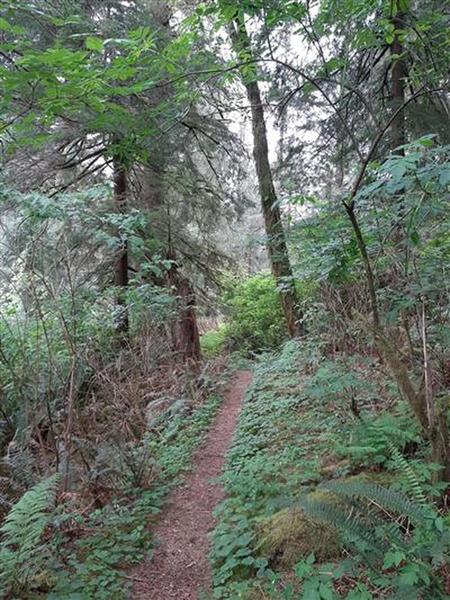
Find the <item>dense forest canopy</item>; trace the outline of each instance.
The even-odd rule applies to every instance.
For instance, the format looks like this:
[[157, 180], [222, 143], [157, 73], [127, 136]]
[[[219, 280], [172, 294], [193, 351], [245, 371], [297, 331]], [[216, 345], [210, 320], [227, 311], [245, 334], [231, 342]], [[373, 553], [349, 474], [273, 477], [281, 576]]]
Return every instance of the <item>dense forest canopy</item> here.
[[[153, 519], [189, 464], [200, 469], [203, 435], [221, 436], [221, 418], [236, 418], [219, 446], [225, 464], [221, 482], [226, 496], [216, 519], [209, 562], [201, 544], [192, 563], [206, 578], [184, 596], [204, 584], [204, 598], [289, 599], [449, 598], [450, 371], [450, 94], [450, 6], [441, 0], [167, 0], [0, 0], [0, 598], [171, 598], [150, 575], [134, 570], [154, 546]], [[243, 363], [254, 375], [240, 415], [222, 386]], [[236, 375], [240, 386], [251, 376]]]

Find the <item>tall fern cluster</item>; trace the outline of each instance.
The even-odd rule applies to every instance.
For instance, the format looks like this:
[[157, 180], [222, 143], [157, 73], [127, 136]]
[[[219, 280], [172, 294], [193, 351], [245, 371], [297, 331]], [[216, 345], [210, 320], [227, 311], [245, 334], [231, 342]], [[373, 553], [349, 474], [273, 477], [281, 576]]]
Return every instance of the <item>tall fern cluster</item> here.
[[329, 524], [342, 532], [345, 543], [352, 548], [357, 561], [361, 560], [378, 576], [381, 587], [392, 592], [395, 598], [416, 598], [418, 593], [430, 600], [448, 598], [440, 580], [436, 575], [436, 570], [448, 562], [450, 555], [450, 532], [438, 510], [428, 501], [412, 468], [393, 444], [390, 448], [393, 462], [403, 473], [408, 483], [408, 495], [376, 484], [359, 480], [341, 481], [330, 481], [318, 487], [324, 493], [318, 497], [305, 496], [299, 500], [302, 509], [312, 518]]
[[42, 536], [51, 518], [59, 481], [59, 475], [55, 475], [40, 482], [26, 492], [10, 511], [0, 531], [2, 538], [0, 544], [0, 589], [4, 592], [10, 591], [15, 592], [26, 589], [43, 567], [48, 557], [48, 547], [42, 543]]

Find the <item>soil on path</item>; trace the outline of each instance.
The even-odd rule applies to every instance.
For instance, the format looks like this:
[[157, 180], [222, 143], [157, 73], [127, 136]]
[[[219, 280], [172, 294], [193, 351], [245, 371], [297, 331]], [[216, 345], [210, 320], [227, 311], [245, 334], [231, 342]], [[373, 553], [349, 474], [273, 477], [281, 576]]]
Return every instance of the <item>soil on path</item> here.
[[132, 600], [199, 600], [199, 594], [210, 589], [211, 575], [208, 559], [209, 549], [208, 533], [213, 529], [215, 522], [212, 513], [216, 505], [223, 499], [224, 495], [221, 485], [210, 480], [219, 477], [224, 465], [226, 453], [231, 443], [242, 404], [245, 391], [251, 380], [251, 373], [247, 371], [240, 371], [234, 377], [210, 429], [206, 440], [196, 452], [193, 459], [192, 471], [186, 478], [181, 486], [172, 490], [155, 526], [154, 535], [158, 543], [152, 560], [141, 564], [132, 575], [135, 582], [132, 595]]

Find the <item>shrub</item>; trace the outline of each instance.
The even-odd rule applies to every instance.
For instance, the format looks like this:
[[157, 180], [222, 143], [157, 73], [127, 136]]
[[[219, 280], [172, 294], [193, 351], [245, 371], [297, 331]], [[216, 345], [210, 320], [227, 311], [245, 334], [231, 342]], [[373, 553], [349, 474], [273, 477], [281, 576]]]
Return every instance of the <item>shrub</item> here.
[[267, 274], [258, 274], [243, 281], [234, 283], [225, 295], [225, 306], [230, 319], [228, 334], [228, 338], [233, 349], [247, 352], [275, 348], [281, 344], [285, 338], [285, 323], [275, 283], [272, 277]]
[[[345, 573], [365, 564], [365, 581], [378, 589], [382, 597], [397, 598], [418, 598], [443, 599], [449, 597], [445, 590], [446, 580], [442, 575], [448, 563], [450, 547], [450, 534], [444, 513], [426, 497], [415, 471], [394, 444], [387, 442], [393, 464], [403, 474], [405, 483], [403, 492], [368, 481], [355, 478], [329, 481], [321, 484], [314, 494], [302, 494], [299, 504], [306, 515], [340, 531], [342, 536], [343, 545], [352, 551], [352, 559], [341, 564]], [[318, 571], [302, 568], [303, 592], [316, 583]]]
[[399, 404], [395, 409], [391, 409], [391, 414], [386, 411], [378, 415], [369, 422], [360, 421], [352, 428], [350, 439], [346, 439], [336, 447], [338, 454], [349, 459], [353, 468], [368, 468], [376, 466], [381, 467], [389, 467], [391, 454], [390, 447], [392, 443], [401, 448], [407, 453], [409, 448], [419, 447], [420, 435], [418, 428], [413, 416], [404, 404]]
[[219, 355], [224, 350], [229, 332], [227, 325], [223, 324], [216, 329], [205, 332], [201, 336], [201, 347], [204, 357], [208, 359]]

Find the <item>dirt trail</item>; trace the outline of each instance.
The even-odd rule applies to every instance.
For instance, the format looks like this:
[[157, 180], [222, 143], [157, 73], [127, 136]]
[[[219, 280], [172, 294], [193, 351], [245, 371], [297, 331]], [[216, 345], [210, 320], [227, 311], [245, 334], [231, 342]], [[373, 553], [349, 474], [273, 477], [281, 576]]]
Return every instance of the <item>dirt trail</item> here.
[[155, 537], [160, 543], [155, 550], [153, 559], [140, 565], [134, 572], [135, 584], [132, 595], [132, 600], [198, 600], [200, 592], [209, 589], [211, 574], [208, 560], [209, 544], [207, 535], [215, 525], [212, 511], [223, 498], [223, 488], [210, 480], [220, 475], [225, 461], [225, 455], [231, 443], [242, 404], [245, 391], [251, 380], [251, 373], [247, 371], [239, 371], [234, 377], [210, 429], [206, 440], [197, 451], [193, 460], [192, 471], [181, 486], [173, 489], [159, 517], [154, 531]]

